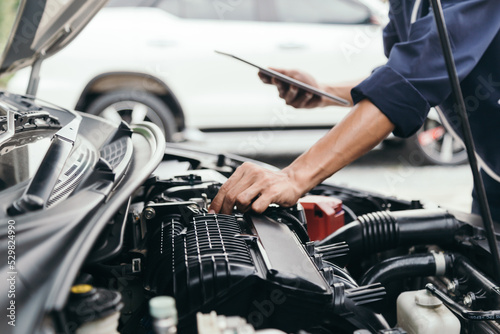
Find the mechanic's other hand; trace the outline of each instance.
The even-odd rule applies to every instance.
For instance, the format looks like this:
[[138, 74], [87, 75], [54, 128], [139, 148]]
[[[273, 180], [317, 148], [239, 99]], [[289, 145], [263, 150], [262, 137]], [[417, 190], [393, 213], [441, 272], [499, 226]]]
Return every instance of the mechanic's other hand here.
[[[280, 97], [285, 100], [285, 103], [296, 108], [314, 108], [324, 106], [324, 102], [322, 97], [298, 88], [275, 78], [272, 78], [259, 70], [258, 74], [263, 83], [275, 85], [278, 89]], [[273, 70], [297, 80], [319, 89], [321, 89], [320, 86], [312, 76], [304, 72], [296, 70], [290, 70], [271, 68]]]
[[251, 209], [257, 213], [261, 213], [267, 209], [269, 204], [273, 203], [285, 206], [291, 206], [295, 204], [302, 195], [295, 184], [294, 178], [284, 171], [271, 171], [246, 161], [244, 164], [237, 168], [233, 175], [225, 182], [212, 202], [209, 209], [210, 212], [226, 214], [231, 214], [235, 205], [239, 211], [245, 212]]

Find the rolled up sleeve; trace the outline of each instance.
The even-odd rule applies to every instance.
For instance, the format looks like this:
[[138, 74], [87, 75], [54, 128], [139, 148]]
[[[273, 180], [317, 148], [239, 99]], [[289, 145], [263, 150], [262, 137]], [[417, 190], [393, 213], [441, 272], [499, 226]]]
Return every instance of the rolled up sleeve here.
[[[390, 49], [387, 65], [378, 68], [364, 81], [354, 88], [351, 92], [354, 104], [366, 98], [379, 108], [395, 125], [394, 135], [402, 137], [408, 137], [415, 133], [423, 123], [430, 108], [440, 104], [451, 94], [451, 88], [434, 19], [432, 13], [419, 19], [411, 25], [407, 36], [400, 36], [400, 42], [394, 43]], [[451, 42], [459, 79], [463, 80], [474, 68], [480, 60], [482, 56], [500, 30], [500, 1], [482, 0], [469, 0], [465, 1], [449, 0], [442, 0], [445, 19]], [[395, 37], [391, 36], [390, 44], [394, 42]]]
[[406, 137], [417, 131], [423, 123], [426, 112], [421, 112], [430, 109], [428, 102], [415, 88], [409, 81], [390, 67], [386, 65], [376, 69], [371, 76], [353, 89], [351, 93], [354, 103], [357, 103], [363, 99], [367, 98], [385, 114], [392, 123], [396, 125], [394, 132], [395, 136]]

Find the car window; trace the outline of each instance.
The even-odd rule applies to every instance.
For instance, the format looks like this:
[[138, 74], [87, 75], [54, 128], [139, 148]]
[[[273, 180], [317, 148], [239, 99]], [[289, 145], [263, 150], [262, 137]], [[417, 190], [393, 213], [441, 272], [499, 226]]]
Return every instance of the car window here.
[[136, 7], [140, 6], [142, 7], [147, 6], [151, 6], [152, 3], [157, 2], [154, 0], [110, 0], [106, 6], [109, 7]]
[[241, 20], [245, 21], [252, 20], [257, 20], [255, 0], [235, 0], [231, 1], [213, 0], [156, 0], [153, 6], [164, 10], [172, 14], [183, 18], [192, 19], [230, 20]]
[[370, 22], [370, 13], [367, 7], [353, 0], [274, 0], [276, 8], [277, 20], [284, 22], [313, 23], [340, 24], [357, 24]]
[[164, 10], [176, 16], [180, 17], [181, 15], [181, 5], [179, 0], [158, 0], [153, 2], [154, 3], [149, 6], [152, 7], [159, 8]]

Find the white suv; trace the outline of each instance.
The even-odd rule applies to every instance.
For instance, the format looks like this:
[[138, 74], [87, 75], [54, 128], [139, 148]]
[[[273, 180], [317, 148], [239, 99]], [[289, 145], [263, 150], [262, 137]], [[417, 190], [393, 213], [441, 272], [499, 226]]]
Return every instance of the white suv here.
[[[160, 125], [169, 141], [178, 133], [187, 129], [197, 129], [207, 132], [235, 130], [278, 129], [326, 129], [336, 124], [349, 109], [337, 107], [308, 110], [299, 110], [288, 107], [279, 99], [275, 88], [261, 83], [254, 68], [214, 53], [216, 49], [232, 53], [261, 65], [300, 69], [309, 72], [321, 82], [341, 82], [360, 78], [369, 74], [372, 69], [386, 62], [382, 48], [381, 29], [388, 17], [381, 14], [379, 0], [288, 0], [112, 0], [70, 45], [43, 63], [38, 97], [71, 109], [76, 109], [118, 121], [138, 122], [146, 119]], [[457, 144], [447, 145], [442, 136], [423, 146], [424, 160], [436, 163], [456, 163], [465, 158], [465, 154]], [[30, 70], [19, 71], [9, 83], [9, 90], [20, 93], [25, 92]], [[289, 141], [285, 135], [282, 145], [276, 145], [276, 151], [283, 151]], [[319, 135], [314, 136], [303, 142], [306, 146]], [[417, 149], [423, 149], [414, 137], [410, 143], [417, 143]], [[248, 150], [238, 150], [237, 153], [246, 154]]]
[[[381, 27], [373, 22], [374, 18], [367, 6], [353, 0], [192, 0], [122, 1], [111, 2], [66, 49], [44, 62], [38, 96], [68, 108], [80, 110], [114, 119], [122, 118], [136, 122], [147, 118], [162, 126], [168, 138], [187, 127], [205, 130], [212, 129], [273, 128], [272, 116], [286, 114], [286, 122], [280, 127], [331, 127], [345, 114], [346, 110], [297, 110], [285, 107], [274, 88], [261, 83], [253, 68], [214, 53], [215, 49], [230, 52], [262, 65], [301, 69], [309, 72], [322, 81], [346, 81], [367, 75], [376, 66], [384, 63], [381, 38]], [[10, 91], [23, 92], [30, 73], [26, 70], [13, 77], [9, 85]]]

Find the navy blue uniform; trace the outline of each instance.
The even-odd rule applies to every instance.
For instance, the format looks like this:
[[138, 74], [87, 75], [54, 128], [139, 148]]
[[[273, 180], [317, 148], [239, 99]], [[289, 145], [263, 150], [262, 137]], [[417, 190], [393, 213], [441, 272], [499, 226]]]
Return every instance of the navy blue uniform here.
[[[355, 103], [367, 98], [381, 110], [395, 125], [394, 135], [408, 137], [415, 133], [423, 123], [431, 107], [439, 106], [438, 110], [455, 134], [462, 137], [460, 120], [455, 109], [447, 72], [434, 19], [427, 0], [390, 0], [390, 22], [384, 30], [384, 47], [388, 60], [387, 64], [374, 70], [372, 75], [352, 90], [353, 99]], [[472, 131], [481, 168], [487, 173], [486, 184], [489, 199], [491, 203], [495, 220], [500, 221], [500, 159], [500, 0], [442, 0], [443, 10]]]

